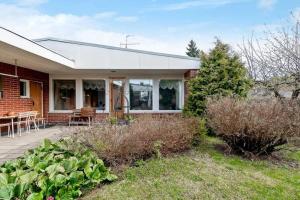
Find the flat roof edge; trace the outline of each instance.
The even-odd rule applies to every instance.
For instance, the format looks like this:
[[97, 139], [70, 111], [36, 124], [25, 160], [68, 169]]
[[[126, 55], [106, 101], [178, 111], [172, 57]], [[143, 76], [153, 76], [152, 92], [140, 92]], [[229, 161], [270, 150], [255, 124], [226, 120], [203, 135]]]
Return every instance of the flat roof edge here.
[[83, 42], [71, 40], [67, 40], [49, 37], [45, 38], [35, 39], [33, 41], [37, 42], [50, 41], [66, 43], [81, 45], [86, 46], [96, 47], [100, 48], [104, 48], [114, 50], [125, 51], [139, 53], [153, 55], [161, 56], [170, 57], [176, 58], [189, 60], [198, 61], [200, 62], [200, 59], [187, 56], [179, 55], [164, 53], [149, 51], [133, 49], [123, 48], [113, 46], [97, 44], [93, 43]]
[[[32, 44], [44, 49], [45, 50], [57, 55], [58, 56], [62, 57], [63, 59], [67, 59], [69, 61], [73, 62], [75, 61], [71, 59], [66, 57], [65, 56], [54, 51], [45, 47], [42, 45], [38, 43], [33, 40], [31, 40], [23, 36], [12, 31], [1, 26], [0, 25], [0, 29], [1, 29], [11, 34], [27, 41], [28, 42], [32, 43]], [[51, 60], [55, 62], [57, 61]], [[1, 42], [1, 37], [0, 40]], [[41, 57], [43, 57], [42, 55]], [[48, 59], [47, 57], [46, 59]]]

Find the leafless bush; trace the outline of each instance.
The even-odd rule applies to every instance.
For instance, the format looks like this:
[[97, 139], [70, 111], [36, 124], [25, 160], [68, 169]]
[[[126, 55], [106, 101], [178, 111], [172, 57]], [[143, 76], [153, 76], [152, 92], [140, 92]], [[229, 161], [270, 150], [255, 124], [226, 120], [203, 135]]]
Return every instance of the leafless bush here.
[[207, 107], [207, 111], [208, 125], [213, 129], [217, 136], [221, 137], [235, 152], [242, 153], [248, 155], [255, 155], [257, 156], [271, 153], [276, 150], [276, 147], [286, 143], [288, 138], [300, 136], [300, 109], [299, 102], [293, 101], [287, 101], [283, 102], [278, 100], [268, 99], [268, 101], [256, 101], [252, 100], [246, 101], [237, 100], [232, 98], [224, 98], [220, 100], [210, 100]]
[[83, 130], [76, 132], [75, 136], [84, 144], [91, 148], [110, 165], [127, 164], [134, 162], [135, 160], [149, 158], [154, 154], [165, 155], [170, 153], [183, 151], [189, 148], [192, 144], [194, 136], [198, 134], [198, 120], [194, 118], [183, 118], [179, 116], [149, 116], [147, 115], [138, 117], [134, 122], [127, 126], [109, 125], [97, 126], [87, 130]]

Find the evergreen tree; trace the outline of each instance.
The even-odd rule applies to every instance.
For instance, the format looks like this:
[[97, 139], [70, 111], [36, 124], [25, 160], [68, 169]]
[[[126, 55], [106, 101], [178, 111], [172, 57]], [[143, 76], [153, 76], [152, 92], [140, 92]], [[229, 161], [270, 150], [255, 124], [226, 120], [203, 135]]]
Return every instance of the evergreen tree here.
[[249, 90], [251, 86], [251, 83], [246, 74], [246, 69], [244, 65], [238, 55], [232, 51], [229, 45], [222, 43], [219, 39], [215, 43], [215, 47], [207, 55], [202, 51], [200, 56], [201, 64], [198, 75], [194, 79], [190, 80], [189, 85], [189, 95], [186, 110], [187, 111], [195, 115], [202, 115], [205, 109], [207, 97], [214, 96], [214, 95], [221, 96], [228, 96], [233, 95], [242, 97], [246, 97]]
[[199, 57], [200, 51], [197, 46], [195, 42], [192, 40], [191, 40], [188, 45], [186, 54], [191, 57]]

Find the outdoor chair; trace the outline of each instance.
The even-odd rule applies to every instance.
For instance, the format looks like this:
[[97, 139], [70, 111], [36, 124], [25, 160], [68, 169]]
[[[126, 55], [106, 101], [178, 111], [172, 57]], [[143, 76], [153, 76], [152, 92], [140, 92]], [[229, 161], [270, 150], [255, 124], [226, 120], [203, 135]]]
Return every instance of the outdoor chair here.
[[39, 128], [41, 124], [45, 130], [46, 122], [46, 118], [41, 117], [37, 117], [36, 119], [37, 125]]
[[17, 130], [20, 136], [22, 135], [22, 125], [24, 126], [24, 130], [26, 130], [26, 132], [29, 132], [29, 125], [28, 121], [29, 117], [29, 113], [27, 112], [21, 112], [18, 114], [17, 121], [18, 122], [14, 122], [14, 125], [17, 125]]
[[77, 121], [77, 124], [80, 119], [80, 109], [75, 109], [73, 110], [71, 115], [69, 115], [69, 128], [70, 126], [70, 125], [76, 123]]
[[36, 111], [29, 111], [28, 114], [28, 131], [30, 132], [31, 127], [33, 124], [33, 127], [35, 130], [36, 131], [40, 130], [39, 129], [39, 127], [37, 125], [37, 118], [38, 112]]
[[96, 109], [88, 107], [83, 107], [85, 108], [81, 108], [80, 113], [81, 118], [82, 116], [82, 120], [87, 120], [87, 122], [89, 126], [95, 122], [96, 114]]
[[2, 136], [1, 129], [6, 127], [8, 131], [8, 137], [10, 137], [11, 132], [10, 128], [11, 124], [10, 123], [6, 123], [4, 124], [0, 124], [0, 138]]
[[72, 124], [78, 124], [76, 125], [83, 124], [88, 124], [89, 126], [93, 123], [94, 123], [96, 115], [96, 109], [88, 107], [84, 107], [79, 110], [78, 109], [74, 110], [73, 111], [72, 115], [69, 116], [69, 127]]

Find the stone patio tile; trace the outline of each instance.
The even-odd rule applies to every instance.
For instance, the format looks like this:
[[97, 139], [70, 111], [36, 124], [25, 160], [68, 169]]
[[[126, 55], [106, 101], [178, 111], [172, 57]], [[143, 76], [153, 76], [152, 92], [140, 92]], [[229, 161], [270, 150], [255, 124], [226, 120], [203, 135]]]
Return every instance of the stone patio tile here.
[[15, 138], [0, 137], [0, 164], [8, 160], [14, 159], [19, 157], [23, 155], [26, 151], [35, 147], [41, 144], [42, 141], [47, 138], [49, 139], [56, 140], [62, 137], [63, 133], [67, 128], [65, 126], [64, 128], [58, 127], [50, 127], [52, 128], [41, 129], [37, 132], [33, 131], [29, 133], [24, 134], [21, 136], [16, 135]]

